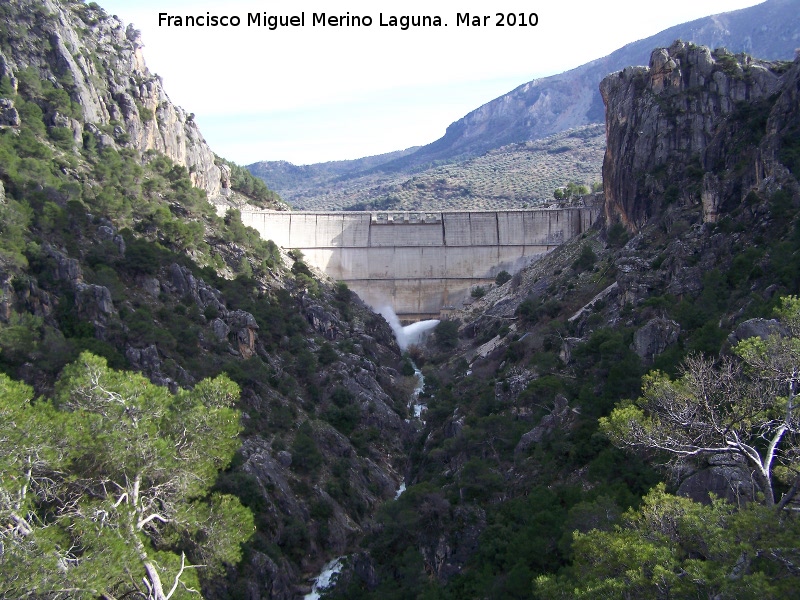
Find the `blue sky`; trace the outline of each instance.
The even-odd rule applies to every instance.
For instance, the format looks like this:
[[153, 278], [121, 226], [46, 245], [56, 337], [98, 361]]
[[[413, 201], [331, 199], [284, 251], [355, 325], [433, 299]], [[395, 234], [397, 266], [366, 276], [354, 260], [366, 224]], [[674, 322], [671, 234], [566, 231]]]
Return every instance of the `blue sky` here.
[[[160, 75], [172, 100], [194, 114], [213, 151], [242, 165], [262, 160], [286, 160], [298, 164], [363, 157], [428, 143], [442, 136], [447, 126], [472, 110], [530, 80], [561, 72], [605, 55], [619, 47], [687, 20], [757, 4], [754, 0], [672, 0], [668, 3], [610, 0], [603, 2], [500, 0], [493, 2], [438, 0], [371, 1], [357, 0], [234, 0], [211, 2], [204, 0], [98, 0], [101, 7], [142, 31], [145, 59], [151, 71]], [[158, 25], [159, 12], [175, 15], [239, 15], [245, 22], [247, 13], [265, 12], [281, 15], [306, 14], [306, 26], [270, 31], [263, 27], [167, 27]], [[308, 21], [313, 12], [372, 16], [372, 27], [312, 27]], [[381, 12], [385, 23], [393, 15], [439, 15], [447, 26], [407, 29], [378, 26]], [[497, 12], [529, 15], [533, 11], [539, 18], [537, 27], [495, 27]], [[456, 12], [491, 16], [486, 27], [456, 27]]]

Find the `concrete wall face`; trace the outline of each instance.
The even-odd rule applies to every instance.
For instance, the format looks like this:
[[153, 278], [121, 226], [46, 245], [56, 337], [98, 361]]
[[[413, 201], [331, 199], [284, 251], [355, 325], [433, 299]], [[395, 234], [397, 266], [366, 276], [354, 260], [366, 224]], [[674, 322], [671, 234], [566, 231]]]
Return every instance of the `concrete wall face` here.
[[272, 239], [278, 246], [302, 250], [308, 263], [322, 270], [334, 279], [344, 281], [368, 303], [374, 307], [390, 304], [399, 315], [425, 316], [438, 314], [443, 307], [462, 307], [475, 286], [493, 282], [496, 275], [503, 270], [514, 273], [529, 265], [538, 257], [591, 227], [598, 215], [600, 209], [587, 207], [561, 209], [424, 213], [381, 213], [347, 212], [318, 213], [255, 211], [242, 212], [243, 223], [256, 229], [264, 239]]

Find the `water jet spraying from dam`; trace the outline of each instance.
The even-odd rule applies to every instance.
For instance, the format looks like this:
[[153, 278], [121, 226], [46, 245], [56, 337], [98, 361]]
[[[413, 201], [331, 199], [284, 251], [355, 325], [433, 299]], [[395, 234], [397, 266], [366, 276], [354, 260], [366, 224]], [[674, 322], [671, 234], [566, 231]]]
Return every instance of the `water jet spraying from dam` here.
[[423, 320], [406, 326], [402, 325], [397, 315], [391, 306], [385, 305], [377, 309], [376, 312], [384, 317], [394, 333], [397, 342], [402, 352], [405, 352], [409, 346], [420, 343], [431, 330], [439, 324], [440, 320], [436, 319]]

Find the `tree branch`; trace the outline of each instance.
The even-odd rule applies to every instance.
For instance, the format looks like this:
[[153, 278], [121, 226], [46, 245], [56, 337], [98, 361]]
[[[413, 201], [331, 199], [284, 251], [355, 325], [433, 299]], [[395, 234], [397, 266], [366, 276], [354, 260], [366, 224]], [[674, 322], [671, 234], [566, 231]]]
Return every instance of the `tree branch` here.
[[146, 524], [154, 520], [158, 520], [164, 523], [168, 523], [171, 521], [157, 513], [155, 513], [137, 522], [136, 528], [139, 530], [143, 528]]

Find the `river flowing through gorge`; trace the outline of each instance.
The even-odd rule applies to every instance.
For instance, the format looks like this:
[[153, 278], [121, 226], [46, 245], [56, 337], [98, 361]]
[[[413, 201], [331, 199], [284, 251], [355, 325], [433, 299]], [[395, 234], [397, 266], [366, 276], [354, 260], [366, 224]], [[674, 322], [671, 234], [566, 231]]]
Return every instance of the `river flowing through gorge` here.
[[[401, 351], [405, 353], [411, 345], [420, 343], [439, 323], [438, 319], [420, 321], [406, 326], [402, 325], [392, 307], [386, 306], [375, 311], [383, 316], [391, 327]], [[332, 586], [335, 582], [335, 578], [342, 570], [346, 556], [340, 556], [326, 563], [318, 576], [312, 580], [312, 591], [304, 596], [304, 600], [319, 600], [322, 592]], [[424, 403], [420, 402], [420, 397], [424, 389], [424, 377], [421, 371], [413, 361], [409, 358], [414, 370], [414, 376], [417, 381], [411, 395], [408, 406], [409, 412], [415, 418], [424, 422], [422, 416], [427, 407]], [[406, 491], [406, 484], [403, 480], [399, 486], [394, 498], [396, 500]]]

